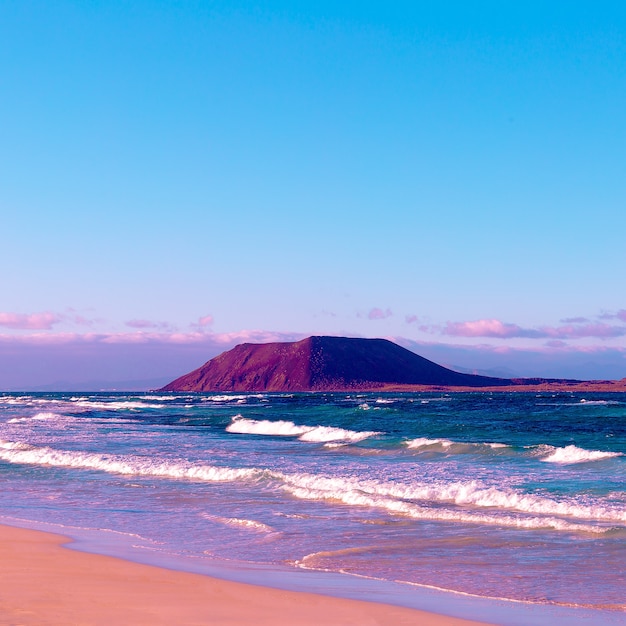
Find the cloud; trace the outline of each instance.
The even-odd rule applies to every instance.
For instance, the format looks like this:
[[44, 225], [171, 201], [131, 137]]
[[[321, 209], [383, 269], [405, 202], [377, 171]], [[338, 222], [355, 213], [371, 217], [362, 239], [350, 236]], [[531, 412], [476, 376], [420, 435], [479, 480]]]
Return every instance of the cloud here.
[[198, 318], [197, 322], [189, 324], [189, 327], [205, 334], [209, 328], [213, 325], [214, 319], [212, 315], [208, 314], [199, 318]]
[[125, 321], [125, 325], [131, 328], [144, 329], [166, 329], [171, 327], [167, 322], [157, 322], [149, 320], [141, 319], [134, 319], [126, 322]]
[[214, 320], [213, 316], [209, 315], [205, 315], [207, 316], [200, 317], [198, 320], [198, 326], [203, 327], [211, 326], [213, 324]]
[[[0, 333], [0, 390], [21, 390], [41, 388], [73, 390], [78, 389], [123, 388], [124, 381], [144, 381], [151, 378], [157, 382], [145, 383], [144, 388], [154, 388], [198, 367], [211, 358], [241, 343], [260, 343], [294, 341], [305, 338], [306, 334], [254, 329], [247, 329], [229, 333], [218, 333], [197, 329], [186, 332], [163, 331], [151, 329], [137, 329], [132, 331], [115, 333], [36, 331], [23, 334]], [[419, 342], [399, 337], [388, 337], [425, 357], [446, 366], [488, 371], [496, 375], [540, 376], [574, 378], [622, 378], [626, 373], [626, 347], [612, 347], [604, 343], [593, 346], [569, 345], [555, 338], [531, 347], [517, 347], [497, 341], [492, 344], [466, 345], [432, 342]], [[114, 385], [106, 381], [116, 381]]]
[[582, 317], [572, 317], [568, 318], [560, 319], [561, 323], [568, 324], [576, 324], [587, 323], [590, 321], [588, 318]]
[[597, 317], [602, 320], [618, 320], [626, 322], [626, 309], [621, 309], [616, 312], [604, 312]]
[[614, 313], [605, 313], [600, 316], [600, 319], [605, 319], [612, 320], [617, 319], [621, 321], [626, 322], [626, 309], [622, 309]]
[[307, 336], [301, 333], [289, 333], [258, 330], [243, 330], [229, 333], [191, 332], [163, 332], [138, 330], [134, 332], [104, 333], [83, 333], [67, 332], [45, 333], [33, 333], [26, 335], [14, 335], [0, 334], [0, 344], [7, 346], [29, 345], [34, 346], [72, 346], [125, 344], [132, 345], [142, 344], [177, 345], [185, 344], [190, 345], [221, 346], [246, 342], [261, 343], [299, 340]]
[[50, 312], [46, 312], [27, 314], [23, 314], [4, 312], [0, 312], [0, 326], [13, 329], [44, 330], [50, 330], [56, 324], [62, 321], [62, 316]]
[[450, 368], [508, 377], [536, 377], [590, 379], [620, 379], [626, 376], [626, 347], [610, 346], [606, 344], [586, 345], [574, 345], [558, 340], [550, 340], [534, 346], [513, 346], [505, 344], [489, 344], [485, 343], [477, 345], [417, 341], [401, 337], [389, 338], [430, 360]]
[[405, 318], [405, 322], [408, 324], [413, 324], [419, 322], [419, 320], [418, 316], [414, 315], [406, 315]]
[[545, 342], [545, 346], [552, 348], [564, 348], [569, 347], [567, 343], [561, 340], [555, 339], [553, 339]]
[[478, 337], [506, 339], [511, 338], [551, 339], [610, 338], [626, 336], [626, 327], [602, 323], [577, 323], [558, 326], [543, 326], [535, 328], [525, 328], [515, 324], [507, 323], [494, 319], [486, 319], [463, 322], [447, 322], [441, 331], [444, 335], [460, 337]]
[[528, 331], [515, 324], [504, 323], [495, 319], [484, 319], [480, 320], [463, 322], [447, 322], [442, 331], [444, 335], [463, 337], [492, 337], [497, 338], [528, 337]]
[[385, 319], [393, 315], [392, 311], [388, 308], [383, 311], [382, 309], [375, 307], [370, 310], [367, 316], [369, 320], [378, 320]]

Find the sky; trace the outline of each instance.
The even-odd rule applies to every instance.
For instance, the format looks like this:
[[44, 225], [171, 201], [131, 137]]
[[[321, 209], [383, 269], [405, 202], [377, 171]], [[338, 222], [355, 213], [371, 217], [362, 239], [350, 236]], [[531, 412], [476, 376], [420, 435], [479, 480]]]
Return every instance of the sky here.
[[472, 371], [580, 378], [626, 378], [626, 5], [622, 2], [399, 1], [395, 2], [171, 1], [5, 1], [0, 6], [0, 389], [93, 388], [164, 383], [242, 341], [284, 341], [322, 334], [389, 338], [441, 364]]

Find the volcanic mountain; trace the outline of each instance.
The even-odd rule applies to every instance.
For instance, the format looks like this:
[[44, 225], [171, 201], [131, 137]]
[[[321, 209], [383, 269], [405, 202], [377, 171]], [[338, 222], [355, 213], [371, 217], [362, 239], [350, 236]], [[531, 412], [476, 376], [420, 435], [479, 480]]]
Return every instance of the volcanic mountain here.
[[256, 344], [244, 343], [215, 357], [199, 368], [169, 383], [160, 391], [239, 391], [243, 392], [260, 391], [340, 391], [374, 389], [397, 385], [427, 385], [469, 387], [489, 387], [515, 384], [512, 380], [460, 373], [450, 370], [424, 358], [388, 340], [318, 336], [314, 336], [297, 342]]

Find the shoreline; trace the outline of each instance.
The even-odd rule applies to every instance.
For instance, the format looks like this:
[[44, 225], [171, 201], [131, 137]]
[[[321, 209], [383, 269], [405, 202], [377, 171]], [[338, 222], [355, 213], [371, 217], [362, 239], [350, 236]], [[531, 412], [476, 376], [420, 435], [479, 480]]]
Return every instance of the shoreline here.
[[552, 626], [555, 622], [573, 625], [616, 626], [626, 623], [625, 612], [541, 604], [468, 595], [458, 592], [331, 572], [213, 560], [197, 564], [182, 556], [148, 552], [108, 536], [104, 530], [70, 528], [50, 529], [52, 524], [0, 516], [0, 624], [31, 626], [75, 623], [83, 625], [122, 623], [130, 625], [191, 624], [197, 625], [244, 624], [309, 626], [315, 624], [343, 625], [496, 626]]
[[346, 624], [446, 626], [486, 626], [489, 622], [480, 622], [382, 603], [333, 597], [300, 591], [288, 591], [143, 564], [114, 557], [67, 549], [72, 540], [66, 536], [1, 524], [0, 529], [0, 623], [30, 625], [77, 623], [99, 625], [119, 623], [134, 625], [206, 624], [315, 625], [322, 623], [342, 625]]

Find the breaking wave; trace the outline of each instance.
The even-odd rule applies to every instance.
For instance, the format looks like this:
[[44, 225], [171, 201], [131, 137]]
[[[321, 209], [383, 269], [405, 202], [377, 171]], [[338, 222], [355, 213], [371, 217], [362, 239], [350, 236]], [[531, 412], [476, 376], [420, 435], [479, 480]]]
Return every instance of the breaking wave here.
[[[620, 506], [586, 500], [582, 502], [569, 498], [557, 499], [501, 485], [490, 485], [478, 480], [458, 481], [435, 480], [430, 482], [413, 481], [407, 482], [377, 480], [354, 476], [329, 476], [307, 473], [291, 473], [254, 467], [233, 468], [195, 463], [182, 459], [157, 461], [152, 458], [134, 455], [99, 454], [33, 446], [25, 442], [0, 440], [0, 459], [10, 463], [102, 471], [112, 474], [219, 482], [264, 481], [271, 489], [280, 489], [299, 499], [316, 500], [385, 511], [390, 514], [420, 519], [495, 525], [523, 528], [551, 528], [555, 530], [602, 533], [617, 525], [623, 527], [626, 523], [626, 511]], [[317, 440], [327, 439], [330, 435], [324, 432], [325, 427], [297, 426], [290, 422], [272, 422], [238, 419], [231, 424], [269, 434], [283, 433], [312, 436]], [[218, 522], [252, 528], [256, 522], [234, 518], [214, 518]], [[363, 437], [365, 433], [342, 431], [333, 437]], [[587, 451], [571, 446], [578, 456], [599, 451]]]
[[[569, 498], [558, 499], [505, 486], [492, 486], [476, 480], [456, 481], [409, 482], [385, 481], [349, 476], [330, 477], [312, 473], [290, 473], [254, 467], [235, 468], [191, 463], [183, 459], [156, 461], [152, 458], [130, 455], [99, 454], [32, 446], [24, 442], [0, 440], [0, 459], [10, 463], [102, 471], [113, 474], [217, 482], [264, 481], [268, 487], [285, 491], [295, 498], [331, 502], [385, 511], [390, 514], [420, 519], [495, 525], [522, 528], [549, 528], [561, 531], [603, 533], [617, 525], [622, 529], [626, 523], [626, 511], [617, 505], [588, 501], [581, 503]], [[220, 518], [220, 523], [245, 526], [256, 522], [235, 518]]]
[[112, 410], [134, 410], [154, 408], [159, 409], [165, 408], [166, 405], [142, 402], [138, 401], [103, 401], [84, 400], [80, 399], [75, 402], [75, 405], [87, 409]]
[[66, 416], [61, 415], [56, 413], [48, 412], [43, 412], [37, 414], [33, 416], [26, 417], [12, 418], [6, 422], [10, 424], [19, 423], [27, 423], [33, 421], [54, 421], [67, 419]]
[[466, 452], [477, 451], [481, 449], [496, 449], [509, 448], [508, 444], [485, 442], [486, 443], [458, 442], [443, 438], [432, 439], [423, 437], [405, 441], [404, 445], [411, 449], [424, 449], [435, 450], [439, 449], [451, 452]]
[[358, 442], [380, 433], [373, 431], [355, 431], [332, 427], [299, 425], [289, 421], [277, 420], [278, 421], [245, 419], [240, 415], [235, 415], [226, 430], [231, 433], [297, 437], [300, 441], [321, 443], [332, 442]]
[[0, 459], [11, 463], [97, 470], [115, 474], [178, 479], [188, 479], [218, 482], [260, 478], [266, 472], [252, 468], [233, 468], [204, 465], [197, 465], [184, 461], [170, 462], [166, 461], [158, 462], [150, 458], [129, 455], [125, 456], [58, 450], [48, 447], [35, 447], [24, 443], [0, 440]]
[[594, 450], [588, 450], [572, 445], [562, 447], [544, 446], [550, 450], [548, 455], [541, 459], [544, 462], [560, 464], [574, 464], [607, 459], [622, 456], [624, 455], [619, 452], [614, 452]]
[[[338, 501], [346, 504], [385, 509], [390, 512], [405, 514], [415, 518], [495, 524], [525, 528], [544, 528], [549, 527], [559, 530], [582, 530], [598, 533], [605, 532], [608, 528], [577, 523], [571, 520], [626, 523], [626, 510], [601, 506], [582, 505], [568, 501], [559, 501], [539, 495], [521, 493], [509, 488], [488, 487], [475, 481], [408, 485], [344, 478], [300, 474], [284, 476], [285, 484], [284, 488], [298, 498]], [[472, 507], [494, 509], [499, 511], [486, 513], [468, 509], [468, 505]], [[453, 504], [461, 508], [443, 508], [441, 504]], [[570, 519], [562, 519], [554, 516], [562, 516]]]
[[214, 395], [202, 398], [201, 401], [204, 402], [227, 403], [238, 403], [236, 404], [244, 403], [250, 398], [258, 399], [262, 399], [266, 396], [263, 394], [231, 395], [220, 394], [222, 395]]

